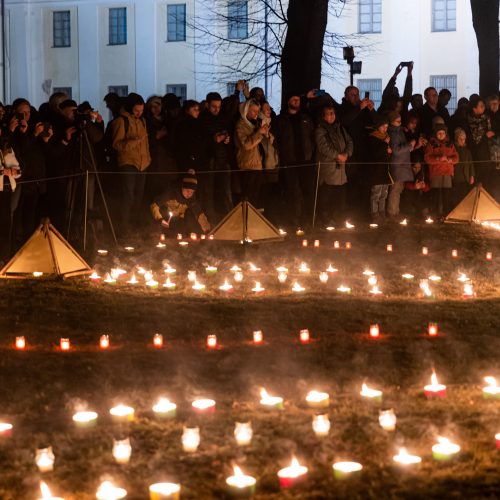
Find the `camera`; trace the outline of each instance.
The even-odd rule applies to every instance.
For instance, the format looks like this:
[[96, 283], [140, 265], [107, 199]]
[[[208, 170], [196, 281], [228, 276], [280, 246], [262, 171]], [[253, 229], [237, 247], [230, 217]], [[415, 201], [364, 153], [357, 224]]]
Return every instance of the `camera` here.
[[413, 61], [407, 61], [405, 62], [401, 62], [400, 65], [402, 67], [410, 67], [413, 63]]
[[75, 127], [80, 128], [84, 128], [86, 125], [90, 118], [90, 117], [88, 113], [77, 113], [79, 112], [75, 113], [75, 118], [74, 123]]

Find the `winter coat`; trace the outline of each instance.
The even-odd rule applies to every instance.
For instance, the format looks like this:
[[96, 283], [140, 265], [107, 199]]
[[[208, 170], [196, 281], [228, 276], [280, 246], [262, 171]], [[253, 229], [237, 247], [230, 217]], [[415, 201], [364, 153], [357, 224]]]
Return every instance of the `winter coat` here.
[[369, 173], [367, 175], [372, 186], [375, 185], [392, 184], [392, 180], [389, 173], [389, 167], [391, 159], [391, 156], [388, 151], [389, 144], [383, 140], [377, 130], [368, 136], [369, 161], [374, 163], [369, 163], [366, 167]]
[[[127, 165], [133, 165], [138, 171], [143, 171], [147, 169], [151, 162], [151, 158], [149, 150], [148, 132], [144, 118], [137, 118], [133, 115], [124, 111], [121, 116], [112, 122], [112, 147], [117, 153], [117, 164], [119, 167]], [[129, 122], [126, 125], [125, 121]]]
[[459, 156], [459, 160], [454, 167], [454, 171], [453, 184], [461, 184], [465, 183], [469, 184], [470, 178], [475, 176], [475, 170], [474, 165], [472, 161], [472, 155], [469, 149], [465, 146], [462, 147], [456, 146], [456, 150]]
[[[447, 138], [441, 142], [434, 138], [432, 138], [429, 142], [426, 148], [424, 158], [425, 162], [429, 165], [430, 178], [447, 175], [452, 176], [454, 175], [454, 165], [458, 162], [459, 158], [458, 154], [453, 144], [449, 142]], [[452, 162], [440, 160], [443, 156]]]
[[[375, 110], [370, 111], [366, 106], [362, 111], [360, 106], [353, 106], [344, 98], [340, 107], [340, 122], [346, 129], [353, 142], [353, 154], [351, 160], [353, 162], [362, 162], [368, 160], [368, 136], [367, 129], [373, 124], [373, 119], [376, 115]], [[364, 167], [360, 166], [361, 170]]]
[[394, 181], [405, 182], [409, 182], [413, 180], [413, 172], [411, 166], [411, 147], [406, 138], [403, 127], [390, 125], [388, 131], [390, 138], [390, 145], [392, 152], [390, 170], [391, 175]]
[[290, 115], [286, 109], [280, 113], [276, 120], [276, 133], [277, 144], [281, 165], [285, 166], [309, 163], [314, 162], [314, 125], [310, 116], [303, 112], [299, 112], [295, 115]]
[[472, 156], [475, 161], [486, 161], [490, 160], [489, 142], [486, 134], [491, 128], [489, 119], [486, 115], [476, 116], [472, 114], [467, 114], [467, 125], [466, 129], [467, 137], [467, 143], [469, 146]]
[[236, 124], [235, 135], [236, 157], [238, 168], [241, 170], [262, 170], [263, 166], [262, 161], [262, 156], [259, 147], [263, 137], [259, 129], [259, 125], [251, 123], [246, 116], [248, 109], [249, 101], [240, 105], [240, 118]]
[[352, 140], [344, 128], [337, 122], [331, 125], [322, 120], [317, 127], [315, 132], [316, 150], [316, 158], [320, 165], [320, 184], [326, 183], [328, 185], [342, 185], [346, 183], [347, 179], [345, 167], [345, 162], [338, 162], [338, 154], [344, 154], [351, 157], [353, 150], [353, 144]]

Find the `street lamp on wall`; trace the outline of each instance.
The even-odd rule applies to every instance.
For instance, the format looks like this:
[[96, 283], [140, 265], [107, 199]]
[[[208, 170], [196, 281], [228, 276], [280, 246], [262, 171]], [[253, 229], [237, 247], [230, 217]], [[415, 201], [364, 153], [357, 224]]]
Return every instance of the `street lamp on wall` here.
[[343, 48], [343, 59], [346, 60], [349, 65], [350, 69], [350, 85], [353, 86], [353, 76], [356, 74], [361, 74], [362, 70], [362, 61], [354, 61], [355, 55], [353, 46], [347, 46]]

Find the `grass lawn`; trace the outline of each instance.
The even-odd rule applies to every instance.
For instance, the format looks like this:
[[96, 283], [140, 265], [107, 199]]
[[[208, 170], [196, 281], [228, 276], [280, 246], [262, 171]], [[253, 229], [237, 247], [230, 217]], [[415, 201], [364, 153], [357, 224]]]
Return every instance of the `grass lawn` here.
[[[482, 399], [483, 376], [494, 375], [500, 382], [500, 234], [471, 227], [424, 225], [370, 229], [365, 227], [306, 236], [310, 246], [302, 248], [302, 238], [290, 237], [285, 242], [246, 248], [194, 241], [183, 249], [174, 241], [157, 250], [155, 238], [132, 242], [135, 252], [113, 251], [92, 260], [100, 276], [119, 266], [131, 273], [136, 265], [152, 271], [160, 283], [159, 290], [149, 290], [135, 267], [140, 285], [126, 285], [129, 274], [113, 286], [82, 279], [63, 281], [0, 281], [0, 419], [14, 423], [13, 436], [0, 438], [0, 496], [1, 500], [38, 499], [40, 478], [46, 480], [54, 492], [68, 500], [92, 499], [100, 482], [108, 477], [128, 491], [127, 499], [148, 499], [148, 484], [167, 480], [181, 483], [183, 498], [226, 498], [225, 481], [235, 463], [257, 479], [257, 499], [296, 498], [500, 498], [500, 451], [495, 448], [495, 434], [500, 432], [500, 400]], [[304, 397], [311, 388], [330, 393], [330, 434], [318, 439], [310, 426], [316, 410], [307, 408]], [[310, 468], [307, 481], [293, 489], [281, 491], [276, 472], [289, 464], [293, 455]], [[461, 453], [451, 462], [435, 462], [430, 449], [440, 434], [461, 445]], [[365, 466], [360, 476], [344, 482], [334, 479], [331, 464], [338, 460], [354, 460]], [[189, 455], [182, 450], [181, 437], [183, 425], [199, 425], [202, 439], [198, 452]], [[56, 459], [54, 472], [41, 475], [34, 464], [35, 449], [52, 445]], [[114, 439], [130, 437], [133, 450], [129, 465], [115, 465], [111, 452]], [[167, 396], [178, 405], [177, 418], [161, 421], [150, 410], [159, 396]], [[426, 400], [422, 392], [434, 369], [448, 389], [445, 399]], [[70, 416], [83, 407], [99, 412], [98, 425], [92, 429], [75, 429]], [[129, 424], [112, 423], [108, 410], [120, 401], [136, 408], [136, 420]], [[252, 421], [254, 437], [249, 447], [237, 447], [233, 434], [235, 421]], [[423, 458], [422, 465], [402, 470], [391, 459], [402, 446]], [[284, 398], [284, 410], [268, 411], [259, 406], [259, 388]], [[214, 415], [194, 415], [189, 403], [199, 397], [215, 398], [217, 405]], [[379, 410], [393, 408], [398, 418], [396, 432], [385, 432], [378, 424]], [[365, 401], [358, 395], [363, 382], [384, 391], [382, 404]], [[176, 267], [176, 292], [163, 291], [162, 262]], [[459, 271], [471, 278], [476, 298], [464, 300]], [[437, 274], [442, 280], [429, 283], [434, 296], [424, 299], [418, 280]], [[382, 296], [371, 296], [365, 269], [375, 271]], [[206, 291], [194, 292], [186, 271], [195, 270]], [[222, 348], [209, 351], [204, 345], [208, 334], [216, 334]], [[317, 277], [330, 264], [339, 270], [323, 285]], [[229, 270], [235, 263], [243, 267], [244, 281], [235, 283]], [[166, 347], [158, 351], [150, 345], [155, 332], [163, 333]], [[14, 338], [24, 334], [29, 346], [23, 353], [13, 349]], [[99, 335], [109, 333], [112, 348], [104, 352], [98, 350]], [[287, 266], [290, 274], [285, 284], [278, 284], [276, 266]], [[263, 330], [265, 345], [252, 346], [252, 330]], [[440, 335], [432, 339], [426, 335], [428, 322], [438, 322]], [[58, 351], [59, 338], [70, 337], [73, 346], [69, 352]], [[309, 328], [312, 342], [301, 346], [298, 335], [302, 328]], [[370, 339], [367, 332], [371, 323], [380, 324], [381, 338]], [[229, 295], [217, 289], [227, 277], [236, 288]], [[302, 294], [290, 292], [295, 280], [306, 288]], [[250, 290], [258, 280], [266, 290], [258, 295]], [[350, 296], [336, 291], [340, 283], [352, 288]], [[297, 271], [303, 261], [312, 269], [308, 275]], [[216, 275], [206, 275], [205, 265], [216, 265]], [[248, 272], [249, 261], [262, 271]], [[423, 257], [421, 247], [428, 246], [430, 255]], [[314, 238], [322, 241], [319, 249], [312, 246]], [[402, 279], [404, 272], [416, 276], [411, 280]], [[494, 253], [492, 262], [485, 259], [487, 251]], [[458, 249], [458, 258], [451, 258], [452, 249]], [[342, 249], [332, 248], [336, 239]]]

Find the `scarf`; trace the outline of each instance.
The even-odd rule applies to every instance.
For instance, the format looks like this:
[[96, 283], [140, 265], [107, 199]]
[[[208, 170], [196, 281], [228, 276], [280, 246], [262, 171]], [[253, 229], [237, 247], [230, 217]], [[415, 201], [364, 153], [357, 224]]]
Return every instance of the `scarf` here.
[[484, 115], [476, 116], [472, 114], [468, 114], [468, 123], [472, 138], [473, 141], [476, 145], [480, 143], [486, 133], [490, 128], [488, 118]]

